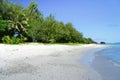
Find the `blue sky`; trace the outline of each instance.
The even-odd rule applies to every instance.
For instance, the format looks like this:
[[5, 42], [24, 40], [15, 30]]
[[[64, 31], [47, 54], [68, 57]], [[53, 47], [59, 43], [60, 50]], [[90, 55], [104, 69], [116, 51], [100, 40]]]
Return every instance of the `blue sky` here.
[[39, 6], [39, 10], [44, 14], [42, 15], [46, 16], [50, 14], [53, 14], [58, 21], [63, 21], [65, 23], [71, 22], [77, 30], [83, 33], [85, 37], [90, 37], [96, 41], [98, 42], [102, 41], [109, 42], [120, 42], [120, 35], [119, 37], [120, 31], [120, 0], [12, 0], [11, 1], [19, 3], [17, 4], [22, 4], [24, 7], [29, 5], [30, 1], [34, 1], [38, 3]]

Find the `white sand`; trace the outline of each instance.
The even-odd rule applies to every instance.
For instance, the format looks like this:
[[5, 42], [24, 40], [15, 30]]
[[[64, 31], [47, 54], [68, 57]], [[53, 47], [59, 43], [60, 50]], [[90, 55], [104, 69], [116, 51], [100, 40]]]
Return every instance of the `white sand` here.
[[10, 45], [0, 44], [0, 80], [101, 80], [101, 76], [94, 70], [90, 67], [83, 65], [85, 64], [80, 63], [80, 59], [81, 59], [84, 53], [92, 49], [98, 48], [102, 48], [105, 46], [101, 45], [95, 45], [95, 44], [76, 46], [58, 45], [40, 45], [36, 44], [18, 45]]

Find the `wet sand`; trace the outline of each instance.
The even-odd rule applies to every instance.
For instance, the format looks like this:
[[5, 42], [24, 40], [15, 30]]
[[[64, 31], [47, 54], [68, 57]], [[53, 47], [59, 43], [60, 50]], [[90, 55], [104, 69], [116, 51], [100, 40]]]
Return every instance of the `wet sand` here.
[[93, 68], [101, 75], [102, 79], [103, 80], [120, 80], [120, 66], [118, 66], [114, 63], [108, 59], [101, 55], [97, 53], [96, 52], [95, 57], [92, 64]]

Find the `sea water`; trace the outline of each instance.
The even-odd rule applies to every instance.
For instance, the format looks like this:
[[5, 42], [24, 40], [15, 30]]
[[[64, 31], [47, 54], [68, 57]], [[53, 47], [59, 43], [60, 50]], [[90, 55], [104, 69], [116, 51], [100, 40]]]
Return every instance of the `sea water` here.
[[99, 51], [94, 54], [95, 55], [92, 65], [95, 70], [101, 75], [102, 79], [103, 80], [120, 80], [120, 45], [116, 44], [118, 45], [107, 45], [109, 46]]
[[111, 47], [105, 48], [105, 49], [100, 51], [99, 54], [103, 56], [109, 60], [110, 60], [115, 63], [119, 65], [120, 65], [120, 43], [119, 45], [117, 44], [113, 45], [108, 45]]

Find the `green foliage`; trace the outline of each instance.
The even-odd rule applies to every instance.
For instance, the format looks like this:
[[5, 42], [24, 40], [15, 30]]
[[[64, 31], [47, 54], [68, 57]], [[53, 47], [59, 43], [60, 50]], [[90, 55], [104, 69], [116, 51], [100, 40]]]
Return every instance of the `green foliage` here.
[[19, 43], [22, 43], [27, 40], [27, 37], [25, 37], [22, 35], [20, 35], [20, 39]]
[[[17, 44], [22, 43], [26, 41], [40, 42], [47, 43], [86, 43], [88, 44], [94, 42], [91, 38], [85, 38], [84, 39], [83, 34], [76, 30], [72, 24], [73, 23], [69, 23], [65, 24], [62, 22], [57, 21], [54, 17], [55, 16], [50, 15], [45, 18], [43, 16], [39, 10], [38, 9], [38, 4], [34, 2], [31, 2], [29, 6], [25, 8], [22, 8], [22, 6], [15, 3], [10, 3], [10, 1], [8, 0], [0, 0], [0, 7], [1, 5], [0, 12], [0, 41], [2, 38], [3, 43], [12, 44]], [[13, 36], [15, 35], [15, 32], [17, 32], [19, 33], [17, 37]], [[27, 37], [24, 37], [25, 36]]]
[[90, 38], [83, 38], [83, 43], [85, 43], [89, 44], [95, 42]]
[[3, 43], [10, 44], [12, 44], [12, 40], [11, 40], [10, 36], [4, 36], [2, 39]]
[[35, 42], [39, 40], [42, 40], [40, 39], [41, 35], [44, 35], [42, 34], [41, 34], [42, 28], [42, 24], [43, 20], [42, 22], [41, 17], [40, 17], [36, 20], [37, 19], [32, 19], [30, 25], [29, 23], [30, 26], [28, 30], [28, 36], [30, 36], [31, 37], [33, 42]]
[[67, 25], [66, 23], [66, 28], [69, 32], [69, 41], [74, 43], [79, 42], [80, 43], [82, 39], [83, 38], [82, 33], [78, 32], [73, 26], [72, 23], [68, 23]]
[[5, 31], [7, 28], [8, 24], [6, 20], [2, 20], [0, 16], [0, 32], [5, 32]]
[[27, 28], [29, 25], [28, 24], [28, 20], [25, 16], [25, 14], [21, 11], [21, 7], [17, 5], [12, 5], [13, 8], [11, 10], [11, 14], [14, 14], [14, 16], [11, 15], [9, 16], [13, 18], [8, 20], [9, 24], [9, 30], [13, 30], [14, 32], [18, 31], [22, 34], [28, 33], [27, 32]]
[[0, 43], [2, 38], [6, 33], [7, 35], [7, 30], [8, 26], [7, 28], [8, 24], [7, 21], [2, 19], [0, 16]]
[[12, 37], [11, 39], [12, 43], [10, 44], [19, 44], [20, 43], [20, 39], [16, 37]]
[[20, 34], [20, 38], [16, 37], [15, 37], [10, 38], [10, 36], [5, 36], [2, 38], [2, 42], [6, 44], [17, 44], [22, 43], [27, 40], [27, 38], [21, 35]]
[[27, 32], [27, 27], [29, 26], [28, 23], [28, 19], [26, 18], [24, 12], [23, 14], [22, 6], [15, 3], [11, 3], [7, 0], [4, 0], [0, 3], [2, 4], [1, 7], [0, 11], [0, 15], [2, 18], [2, 19], [7, 21], [8, 22], [8, 26], [7, 26], [9, 31], [10, 31], [9, 35], [12, 36], [13, 36], [16, 31], [17, 31], [21, 32], [19, 33], [25, 35]]
[[38, 4], [34, 2], [31, 2], [29, 6], [24, 9], [23, 11], [29, 19], [33, 19], [39, 17], [40, 13], [41, 14], [39, 10], [38, 9]]
[[4, 36], [2, 39], [3, 43], [8, 44], [19, 44], [20, 43], [20, 39], [15, 37], [10, 38], [10, 36]]
[[55, 43], [57, 41], [54, 39], [50, 39], [49, 42], [51, 43]]

